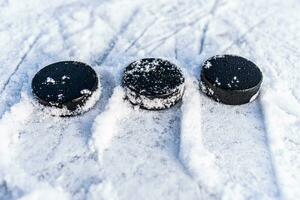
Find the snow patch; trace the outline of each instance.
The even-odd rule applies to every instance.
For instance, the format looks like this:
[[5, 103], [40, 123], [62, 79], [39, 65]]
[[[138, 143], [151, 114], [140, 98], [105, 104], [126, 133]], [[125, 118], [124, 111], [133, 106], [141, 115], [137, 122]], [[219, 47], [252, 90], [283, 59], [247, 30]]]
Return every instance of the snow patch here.
[[219, 171], [215, 164], [215, 158], [214, 154], [210, 153], [204, 145], [202, 136], [201, 115], [201, 102], [200, 91], [198, 85], [198, 81], [190, 75], [186, 75], [186, 90], [183, 98], [181, 127], [180, 158], [182, 162], [190, 172], [193, 177], [200, 185], [209, 187], [207, 189], [211, 192], [216, 192], [220, 186], [221, 183], [219, 179]]
[[29, 98], [26, 94], [22, 93], [22, 97], [20, 102], [11, 107], [10, 111], [6, 112], [2, 118], [0, 122], [0, 128], [1, 132], [0, 137], [0, 164], [3, 163], [7, 163], [12, 160], [11, 153], [12, 153], [10, 147], [13, 144], [17, 141], [19, 134], [22, 130], [23, 126], [30, 120], [30, 115], [32, 114], [33, 110], [33, 105], [30, 103]]
[[130, 89], [126, 87], [125, 90], [128, 98], [130, 102], [131, 102], [135, 105], [140, 105], [148, 109], [162, 109], [169, 108], [173, 105], [175, 104], [181, 99], [184, 92], [184, 84], [182, 84], [175, 89], [178, 90], [178, 92], [174, 92], [174, 93], [171, 97], [165, 98], [158, 98], [160, 97], [154, 98], [150, 98], [144, 95], [137, 95], [136, 92], [130, 90]]
[[59, 189], [54, 188], [47, 183], [38, 181], [36, 178], [31, 176], [24, 171], [18, 163], [15, 163], [16, 154], [16, 150], [15, 145], [19, 145], [18, 144], [19, 137], [27, 123], [30, 123], [31, 117], [34, 111], [34, 106], [30, 98], [26, 93], [22, 93], [20, 102], [11, 107], [10, 111], [6, 112], [0, 122], [0, 128], [1, 132], [0, 137], [0, 179], [4, 180], [8, 186], [10, 186], [18, 188], [22, 188], [22, 193], [26, 194], [19, 199], [23, 200], [37, 200], [41, 199], [52, 200], [60, 199], [64, 200], [66, 199], [70, 199], [68, 194]]
[[58, 188], [58, 189], [50, 187], [45, 187], [43, 188], [39, 188], [39, 189], [34, 191], [29, 194], [26, 195], [19, 199], [20, 200], [57, 200], [67, 200], [71, 199], [69, 194], [64, 192], [62, 189]]
[[92, 92], [91, 91], [87, 89], [84, 89], [79, 92], [82, 94], [89, 94], [89, 96]]
[[45, 82], [47, 84], [49, 84], [54, 85], [56, 82], [53, 78], [49, 77], [48, 76]]
[[95, 185], [91, 187], [88, 195], [88, 199], [93, 200], [117, 200], [119, 199], [111, 183], [107, 181], [105, 181], [100, 184], [96, 185]]
[[127, 105], [124, 101], [125, 94], [123, 89], [119, 86], [114, 89], [112, 97], [110, 99], [105, 111], [96, 118], [94, 122], [92, 130], [93, 134], [91, 149], [95, 148], [98, 153], [98, 158], [101, 162], [105, 151], [110, 145], [112, 138], [118, 133], [119, 129], [119, 124], [125, 116], [129, 114], [132, 110], [129, 105]]

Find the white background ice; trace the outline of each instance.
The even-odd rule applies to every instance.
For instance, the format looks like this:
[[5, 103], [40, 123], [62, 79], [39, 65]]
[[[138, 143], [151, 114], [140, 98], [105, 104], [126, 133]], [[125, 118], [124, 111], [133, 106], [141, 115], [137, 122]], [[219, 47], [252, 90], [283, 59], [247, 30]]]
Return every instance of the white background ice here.
[[[0, 0], [0, 199], [117, 199], [286, 199], [300, 199], [300, 173], [300, 60], [300, 2], [296, 0], [259, 0], [255, 1], [223, 0], [121, 0], [72, 0], [66, 1], [54, 0], [45, 2], [41, 0]], [[75, 60], [85, 62], [93, 67], [100, 75], [102, 90], [100, 99], [92, 110], [78, 117], [64, 118], [54, 117], [44, 113], [34, 101], [30, 90], [31, 80], [35, 73], [44, 66], [62, 60]], [[186, 76], [186, 92], [181, 103], [168, 110], [156, 112], [140, 110], [123, 100], [124, 92], [120, 86], [122, 71], [130, 62], [145, 57], [162, 57], [173, 62], [182, 68]], [[263, 70], [264, 80], [260, 96], [252, 103], [240, 106], [228, 106], [216, 103], [199, 91], [197, 82], [199, 78], [201, 64], [209, 57], [226, 53], [239, 55], [254, 61]]]

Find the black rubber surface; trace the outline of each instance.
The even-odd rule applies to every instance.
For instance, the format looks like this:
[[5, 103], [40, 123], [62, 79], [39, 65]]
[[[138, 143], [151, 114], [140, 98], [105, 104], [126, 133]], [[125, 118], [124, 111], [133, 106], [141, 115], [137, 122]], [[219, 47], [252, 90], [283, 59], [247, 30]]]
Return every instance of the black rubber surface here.
[[211, 97], [217, 101], [225, 104], [236, 105], [244, 104], [250, 102], [253, 96], [257, 94], [260, 88], [262, 81], [263, 77], [261, 72], [259, 68], [252, 62], [244, 58], [238, 56], [232, 55], [225, 55], [221, 56], [216, 56], [209, 59], [203, 64], [201, 74], [201, 82], [204, 87], [204, 91], [207, 95]]
[[42, 104], [48, 106], [53, 106], [59, 108], [66, 108], [71, 111], [73, 111], [84, 105], [87, 100], [98, 88], [98, 78], [96, 72], [89, 66], [85, 64], [80, 62], [68, 61], [63, 61], [65, 62], [60, 62], [49, 65], [40, 70], [34, 77], [32, 81], [32, 91], [34, 95], [38, 100]]
[[162, 99], [166, 99], [171, 98], [179, 93], [183, 83], [184, 83], [184, 78], [182, 73], [180, 69], [174, 64], [166, 60], [158, 58], [146, 58], [134, 62], [129, 65], [125, 70], [122, 82], [123, 87], [127, 88], [132, 92], [138, 97], [142, 95], [150, 99], [158, 98]]

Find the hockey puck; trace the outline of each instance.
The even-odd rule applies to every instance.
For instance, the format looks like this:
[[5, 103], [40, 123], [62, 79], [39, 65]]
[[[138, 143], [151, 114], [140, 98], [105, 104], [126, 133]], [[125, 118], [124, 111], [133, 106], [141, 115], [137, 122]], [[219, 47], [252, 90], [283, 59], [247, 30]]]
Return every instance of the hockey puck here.
[[66, 116], [78, 115], [86, 111], [93, 106], [100, 94], [100, 92], [98, 89], [99, 85], [98, 77], [95, 71], [89, 66], [85, 64], [80, 62], [68, 61], [63, 61], [65, 62], [60, 62], [49, 65], [41, 69], [34, 77], [32, 81], [32, 91], [35, 98], [42, 104], [50, 107], [55, 108], [52, 113], [55, 115]]
[[223, 55], [221, 56], [215, 56], [209, 59], [203, 64], [201, 74], [201, 87], [202, 91], [215, 100], [222, 103], [232, 105], [239, 105], [251, 102], [258, 96], [259, 91], [263, 78], [262, 73], [258, 67], [252, 62], [244, 58], [238, 56], [232, 55]]
[[127, 66], [124, 73], [122, 84], [125, 90], [128, 100], [134, 105], [138, 105], [142, 108], [150, 110], [159, 110], [169, 108], [174, 105], [181, 100], [184, 90], [184, 78], [182, 73], [180, 69], [174, 64], [166, 60], [161, 59], [157, 58], [146, 58], [134, 62]]

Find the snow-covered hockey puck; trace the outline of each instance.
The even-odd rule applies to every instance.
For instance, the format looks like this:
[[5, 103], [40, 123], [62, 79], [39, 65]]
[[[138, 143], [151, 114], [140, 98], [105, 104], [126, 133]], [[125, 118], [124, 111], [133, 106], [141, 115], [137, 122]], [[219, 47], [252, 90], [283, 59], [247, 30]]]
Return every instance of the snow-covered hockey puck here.
[[133, 105], [138, 105], [142, 108], [152, 110], [159, 110], [169, 108], [181, 100], [184, 90], [184, 79], [183, 75], [181, 71], [176, 65], [169, 62], [169, 61], [157, 58], [146, 58], [141, 60], [131, 63], [125, 70], [122, 82], [124, 88], [128, 99]]
[[95, 71], [89, 66], [85, 64], [80, 62], [68, 61], [63, 61], [65, 62], [60, 62], [49, 65], [41, 69], [34, 77], [32, 81], [32, 91], [35, 98], [42, 104], [49, 107], [51, 114], [62, 116], [68, 116], [80, 114], [86, 111], [93, 106], [99, 97], [100, 93], [98, 77]]
[[220, 56], [215, 56], [209, 59], [203, 64], [201, 74], [201, 87], [202, 91], [215, 100], [222, 103], [232, 105], [238, 105], [248, 103], [254, 100], [258, 95], [259, 91], [263, 78], [262, 73], [258, 67], [252, 62], [244, 58], [238, 56], [232, 55], [224, 55]]

